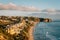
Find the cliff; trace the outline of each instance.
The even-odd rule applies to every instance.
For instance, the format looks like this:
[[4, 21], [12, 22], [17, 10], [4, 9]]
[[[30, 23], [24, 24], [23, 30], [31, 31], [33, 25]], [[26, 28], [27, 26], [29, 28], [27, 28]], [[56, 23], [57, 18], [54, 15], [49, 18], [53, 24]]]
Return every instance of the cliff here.
[[40, 22], [51, 22], [51, 19], [45, 18], [32, 17], [19, 16], [0, 16], [0, 40], [34, 40], [33, 35], [33, 30], [35, 25]]

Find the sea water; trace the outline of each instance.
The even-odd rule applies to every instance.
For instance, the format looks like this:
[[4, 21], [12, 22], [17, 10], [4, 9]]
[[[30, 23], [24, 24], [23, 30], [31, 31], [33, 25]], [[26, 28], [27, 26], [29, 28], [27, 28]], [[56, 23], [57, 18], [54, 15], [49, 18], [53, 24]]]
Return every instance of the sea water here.
[[[36, 25], [34, 32], [34, 40], [60, 40], [60, 22], [56, 22], [51, 22], [47, 23], [41, 22], [40, 23]], [[25, 12], [18, 11], [12, 10], [0, 10], [0, 16], [4, 15], [7, 16], [36, 16], [42, 18], [40, 17], [45, 18], [58, 19], [59, 19], [59, 21], [60, 21], [60, 17], [60, 13], [54, 13], [56, 14], [52, 13], [51, 14], [47, 13], [37, 13]]]
[[34, 31], [34, 40], [60, 40], [60, 22], [52, 22], [48, 23], [40, 22], [40, 23], [36, 25], [36, 27]]

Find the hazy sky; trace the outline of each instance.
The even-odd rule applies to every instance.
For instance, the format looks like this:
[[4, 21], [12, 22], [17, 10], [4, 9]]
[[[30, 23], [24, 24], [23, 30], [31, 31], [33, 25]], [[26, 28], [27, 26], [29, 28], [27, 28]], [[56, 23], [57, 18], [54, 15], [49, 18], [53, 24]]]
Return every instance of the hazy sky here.
[[27, 6], [31, 6], [41, 9], [51, 9], [49, 8], [54, 9], [60, 9], [60, 0], [0, 0], [0, 3], [6, 4], [11, 3], [13, 3], [17, 5]]

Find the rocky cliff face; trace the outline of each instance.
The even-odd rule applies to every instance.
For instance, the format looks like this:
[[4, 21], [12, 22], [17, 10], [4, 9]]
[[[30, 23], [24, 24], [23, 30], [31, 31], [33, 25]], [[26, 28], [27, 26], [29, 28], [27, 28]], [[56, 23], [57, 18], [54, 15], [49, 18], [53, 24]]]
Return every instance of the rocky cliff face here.
[[40, 22], [51, 22], [51, 19], [45, 18], [32, 17], [28, 17], [16, 16], [0, 16], [0, 40], [33, 40], [34, 39], [33, 36], [33, 30], [35, 25]]

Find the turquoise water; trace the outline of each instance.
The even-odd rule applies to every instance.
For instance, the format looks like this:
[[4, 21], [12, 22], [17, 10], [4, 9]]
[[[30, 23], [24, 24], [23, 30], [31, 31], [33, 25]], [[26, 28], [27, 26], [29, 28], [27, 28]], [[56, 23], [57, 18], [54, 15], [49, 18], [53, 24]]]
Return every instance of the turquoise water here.
[[60, 22], [54, 22], [46, 23], [40, 22], [42, 23], [37, 24], [34, 32], [34, 39], [37, 40], [60, 40]]

